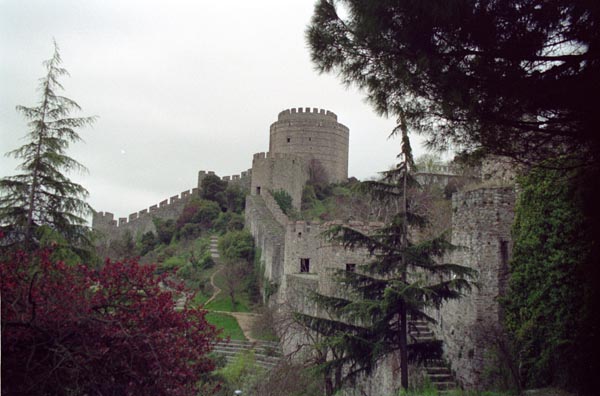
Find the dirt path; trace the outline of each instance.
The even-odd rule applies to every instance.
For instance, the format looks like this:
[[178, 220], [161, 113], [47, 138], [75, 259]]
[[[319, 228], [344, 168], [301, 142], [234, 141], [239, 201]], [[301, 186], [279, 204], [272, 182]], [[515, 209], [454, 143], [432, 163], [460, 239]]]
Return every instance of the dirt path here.
[[213, 312], [220, 313], [230, 315], [234, 317], [237, 321], [244, 335], [249, 341], [254, 342], [260, 341], [251, 336], [252, 329], [255, 322], [259, 319], [260, 315], [254, 313], [244, 312], [215, 311], [210, 311]]
[[204, 306], [207, 306], [210, 302], [214, 300], [219, 293], [221, 293], [222, 290], [214, 283], [214, 279], [218, 272], [219, 273], [223, 268], [224, 267], [220, 267], [212, 274], [210, 279], [210, 283], [214, 291], [210, 298], [204, 303]]
[[[251, 342], [259, 341], [251, 337], [251, 331], [254, 324], [260, 315], [252, 313], [221, 311], [208, 310], [211, 312], [226, 314], [234, 317], [237, 321], [244, 335]], [[210, 283], [214, 291], [210, 298], [204, 303], [205, 307], [219, 295], [223, 291], [214, 283], [215, 276], [224, 268], [221, 265], [211, 276]], [[215, 262], [219, 265], [218, 241], [218, 237], [212, 235], [210, 243], [210, 250], [211, 256]]]

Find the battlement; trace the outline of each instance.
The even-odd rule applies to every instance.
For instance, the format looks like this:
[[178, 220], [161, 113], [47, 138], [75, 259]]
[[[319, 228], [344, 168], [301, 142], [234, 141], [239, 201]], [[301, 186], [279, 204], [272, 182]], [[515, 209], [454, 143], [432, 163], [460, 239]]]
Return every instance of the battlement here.
[[172, 208], [186, 201], [193, 196], [198, 195], [198, 188], [192, 188], [194, 189], [184, 191], [167, 199], [160, 201], [160, 203], [130, 214], [126, 217], [120, 217], [117, 222], [114, 218], [114, 214], [109, 212], [96, 212], [93, 217], [93, 223], [92, 227], [97, 228], [97, 227], [108, 226], [117, 228], [134, 222], [150, 214], [158, 214], [162, 212], [168, 211]]
[[282, 111], [278, 114], [278, 121], [283, 121], [296, 120], [300, 118], [309, 117], [316, 117], [330, 121], [337, 122], [337, 115], [329, 110], [314, 108], [306, 107], [304, 108], [300, 107], [298, 108], [293, 108]]
[[286, 153], [264, 152], [258, 152], [260, 153], [255, 153], [253, 156], [253, 161], [264, 159], [287, 159], [291, 160], [302, 159], [298, 155]]
[[109, 212], [94, 212], [93, 215], [93, 223], [98, 225], [101, 224], [105, 226], [107, 225], [111, 226], [115, 226], [118, 224], [117, 223], [114, 219], [114, 214]]
[[224, 181], [237, 183], [242, 181], [249, 177], [252, 173], [252, 169], [247, 169], [249, 170], [243, 171], [239, 174], [220, 177], [220, 176], [216, 175], [214, 171], [210, 171], [200, 170], [198, 173], [198, 181], [199, 181], [198, 185], [199, 187], [203, 178], [207, 176], [215, 176], [215, 175]]

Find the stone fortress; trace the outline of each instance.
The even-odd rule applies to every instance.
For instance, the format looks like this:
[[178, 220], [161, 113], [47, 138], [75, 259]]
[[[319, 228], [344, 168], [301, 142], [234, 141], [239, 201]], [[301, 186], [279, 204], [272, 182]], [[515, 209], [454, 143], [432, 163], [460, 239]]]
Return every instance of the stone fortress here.
[[[346, 250], [325, 240], [322, 234], [333, 224], [343, 224], [343, 221], [319, 222], [291, 220], [282, 212], [270, 192], [283, 189], [290, 194], [294, 208], [300, 209], [303, 188], [315, 168], [329, 182], [342, 182], [348, 179], [348, 153], [349, 131], [332, 112], [313, 108], [292, 108], [281, 112], [270, 128], [269, 152], [254, 154], [251, 169], [238, 175], [222, 178], [231, 183], [238, 183], [249, 190], [246, 200], [245, 216], [247, 229], [251, 232], [259, 249], [270, 291], [264, 296], [271, 306], [286, 307], [315, 315], [316, 309], [305, 297], [304, 290], [314, 290], [326, 294], [335, 293], [337, 286], [329, 275], [332, 269], [352, 270], [369, 259], [365, 252]], [[486, 371], [492, 363], [493, 348], [501, 334], [501, 311], [497, 300], [507, 286], [509, 255], [511, 251], [510, 229], [513, 219], [515, 196], [514, 187], [483, 187], [456, 193], [452, 197], [452, 243], [463, 248], [454, 253], [451, 261], [472, 267], [479, 272], [478, 287], [462, 299], [445, 305], [438, 311], [430, 313], [438, 320], [432, 332], [443, 342], [446, 359], [457, 382], [464, 388], [475, 389], [487, 385]], [[203, 178], [212, 172], [199, 171], [197, 187], [116, 221], [113, 214], [100, 212], [94, 215], [93, 228], [105, 235], [106, 243], [129, 232], [133, 235], [154, 230], [152, 218], [177, 219], [189, 197], [196, 194]], [[386, 394], [399, 386], [397, 357], [392, 356], [375, 372], [374, 386], [368, 394]], [[497, 166], [497, 162], [487, 162], [481, 167], [485, 179], [494, 179], [496, 173], [502, 172], [501, 178], [506, 178], [506, 167]], [[367, 232], [381, 226], [381, 223], [352, 221], [347, 225]], [[447, 170], [438, 174], [428, 173], [421, 176], [428, 180], [444, 184], [451, 176]], [[284, 353], [295, 349], [298, 338], [282, 338]]]

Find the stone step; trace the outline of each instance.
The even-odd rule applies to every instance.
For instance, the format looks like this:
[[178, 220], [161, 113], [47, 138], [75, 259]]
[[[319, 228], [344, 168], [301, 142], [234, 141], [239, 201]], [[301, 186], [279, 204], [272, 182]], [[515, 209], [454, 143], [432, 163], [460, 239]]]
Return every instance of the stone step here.
[[[213, 350], [218, 352], [227, 353], [231, 353], [236, 354], [241, 352], [251, 350], [249, 349], [240, 348], [232, 347], [214, 347]], [[282, 358], [282, 354], [277, 352], [274, 353], [268, 350], [260, 350], [252, 349], [256, 355], [259, 355], [271, 358], [278, 359]]]
[[[255, 359], [263, 361], [272, 363], [276, 363], [280, 361], [281, 360], [281, 356], [270, 356], [257, 353], [254, 353]], [[236, 356], [240, 354], [241, 353], [246, 352], [243, 350], [239, 350], [235, 351], [231, 350], [226, 350], [214, 349], [213, 351], [218, 354], [228, 356]]]
[[253, 341], [239, 340], [235, 340], [231, 340], [218, 342], [214, 344], [217, 345], [243, 345], [248, 347], [259, 346], [266, 346], [278, 348], [280, 347], [279, 343], [275, 341]]
[[435, 337], [434, 333], [430, 331], [425, 332], [425, 331], [421, 332], [409, 332], [408, 334], [411, 336], [424, 336]]
[[[256, 364], [266, 370], [270, 370], [277, 366], [277, 363], [272, 363], [260, 361], [258, 361], [257, 359]], [[225, 360], [229, 363], [235, 360], [235, 356], [225, 356]]]
[[452, 381], [448, 381], [444, 382], [432, 382], [433, 385], [439, 390], [447, 390], [454, 389], [458, 386], [455, 385], [457, 384]]
[[443, 366], [426, 366], [425, 369], [426, 371], [429, 375], [434, 374], [444, 374], [448, 373], [449, 374], [451, 373], [449, 369], [447, 367]]
[[449, 373], [444, 373], [434, 374], [428, 373], [427, 375], [433, 384], [434, 383], [439, 383], [452, 382], [453, 378], [451, 374]]
[[229, 344], [223, 343], [214, 344], [212, 348], [216, 348], [230, 350], [253, 350], [259, 353], [262, 353], [266, 355], [281, 356], [282, 352], [279, 344], [275, 343], [268, 342], [262, 343], [255, 343], [240, 341], [235, 342], [231, 341]]

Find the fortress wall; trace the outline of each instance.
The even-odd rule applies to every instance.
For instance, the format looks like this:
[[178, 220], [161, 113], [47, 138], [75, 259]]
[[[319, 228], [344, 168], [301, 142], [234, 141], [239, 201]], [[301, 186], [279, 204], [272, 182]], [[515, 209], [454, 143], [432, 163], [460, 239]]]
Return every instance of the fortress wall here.
[[264, 266], [264, 276], [271, 281], [281, 286], [283, 274], [284, 246], [284, 229], [273, 217], [264, 203], [263, 196], [254, 196], [246, 195], [245, 222], [245, 226], [253, 236], [255, 241], [256, 247], [260, 249], [261, 255], [261, 261]]
[[[342, 222], [327, 222], [323, 223], [315, 222], [295, 221], [297, 222], [289, 222], [286, 228], [285, 243], [284, 273], [289, 280], [289, 275], [308, 276], [315, 276], [318, 281], [318, 286], [315, 290], [322, 294], [335, 295], [339, 290], [339, 284], [333, 281], [332, 275], [335, 270], [346, 270], [346, 264], [353, 264], [362, 265], [370, 258], [366, 250], [347, 250], [340, 244], [328, 241], [324, 234], [331, 226], [344, 224]], [[366, 223], [355, 221], [345, 224], [366, 233], [376, 228], [381, 227], [383, 223]], [[309, 273], [301, 272], [301, 259], [309, 259]], [[290, 285], [284, 285], [284, 289]]]
[[506, 184], [514, 184], [516, 179], [517, 174], [521, 167], [513, 160], [507, 157], [495, 155], [488, 155], [482, 160], [481, 169], [481, 179], [485, 181], [490, 180]]
[[419, 172], [414, 175], [416, 180], [421, 186], [436, 185], [442, 188], [446, 187], [451, 181], [471, 181], [473, 179], [462, 176], [449, 174], [445, 174], [426, 172]]
[[[249, 191], [251, 182], [252, 173], [252, 169], [247, 169], [249, 170], [244, 171], [239, 174], [221, 177], [217, 175], [221, 180], [228, 182], [228, 184], [239, 185], [244, 191]], [[214, 171], [199, 170], [198, 174], [197, 185], [199, 190], [201, 188], [201, 184], [203, 179], [207, 176], [212, 175], [216, 175]]]
[[303, 188], [308, 178], [308, 169], [304, 161], [300, 158], [291, 154], [273, 153], [254, 153], [251, 180], [251, 189], [250, 191], [252, 195], [260, 195], [269, 190], [273, 191], [284, 190], [288, 192], [292, 198], [293, 207], [299, 210], [301, 202]]
[[348, 174], [349, 128], [337, 122], [337, 117], [334, 113], [321, 109], [300, 108], [285, 110], [280, 113], [277, 121], [270, 126], [270, 134], [269, 151], [279, 153], [293, 153], [305, 159], [308, 164], [312, 160], [317, 160], [321, 165], [326, 173], [326, 177], [329, 182], [338, 182], [347, 181]]
[[92, 228], [100, 233], [106, 244], [123, 237], [128, 232], [135, 238], [138, 234], [142, 234], [150, 231], [157, 232], [152, 219], [155, 217], [165, 220], [171, 219], [176, 220], [182, 212], [185, 205], [192, 196], [197, 196], [199, 190], [195, 188], [194, 189], [185, 191], [178, 195], [173, 196], [147, 208], [131, 214], [127, 217], [122, 217], [117, 220], [114, 219], [114, 214], [107, 212], [94, 212], [92, 222]]
[[266, 205], [270, 212], [278, 223], [283, 227], [287, 226], [289, 220], [287, 216], [283, 212], [279, 206], [270, 192], [266, 191], [265, 193], [261, 195]]
[[451, 262], [468, 266], [477, 270], [479, 274], [477, 281], [480, 287], [461, 299], [445, 303], [439, 311], [432, 313], [439, 323], [434, 329], [438, 338], [444, 342], [445, 353], [460, 384], [468, 389], [485, 387], [487, 379], [485, 375], [486, 366], [491, 364], [492, 347], [501, 333], [501, 310], [497, 300], [506, 290], [508, 279], [508, 265], [512, 244], [510, 233], [514, 215], [515, 193], [512, 187], [486, 188], [453, 194], [452, 244], [463, 247], [451, 255]]

